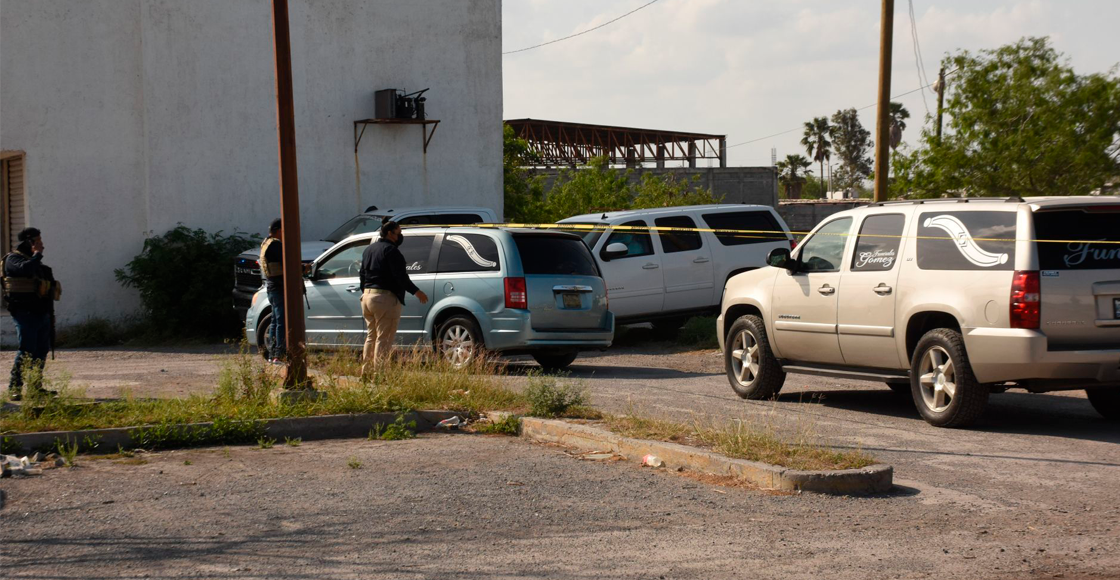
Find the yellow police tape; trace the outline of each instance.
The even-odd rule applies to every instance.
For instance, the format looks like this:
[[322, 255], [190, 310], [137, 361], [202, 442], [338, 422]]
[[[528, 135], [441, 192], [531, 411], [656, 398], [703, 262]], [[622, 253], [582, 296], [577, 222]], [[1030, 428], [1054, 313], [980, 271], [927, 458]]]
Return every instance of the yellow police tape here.
[[[787, 233], [794, 236], [805, 236], [811, 233], [795, 231], [787, 232], [779, 230], [745, 230], [656, 226], [635, 226], [592, 224], [573, 224], [481, 223], [468, 225], [460, 224], [424, 224], [402, 225], [401, 228], [440, 228], [463, 227], [492, 228], [550, 229], [563, 231], [582, 232], [615, 230], [619, 231], [666, 232], [692, 233], [705, 232], [739, 238], [771, 238], [778, 234], [784, 239]], [[1078, 240], [1001, 238], [971, 237], [973, 241], [1004, 242], [1059, 243], [1070, 244], [1111, 244], [1120, 245], [1120, 240]], [[957, 241], [957, 239], [949, 236], [913, 236], [840, 232], [817, 232], [816, 235], [852, 236], [900, 239], [946, 240]]]

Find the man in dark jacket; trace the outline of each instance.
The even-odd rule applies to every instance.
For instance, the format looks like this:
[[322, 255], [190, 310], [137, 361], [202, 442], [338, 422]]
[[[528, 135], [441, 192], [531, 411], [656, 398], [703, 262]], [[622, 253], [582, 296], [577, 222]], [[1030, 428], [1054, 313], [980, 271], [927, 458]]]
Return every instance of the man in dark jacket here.
[[360, 272], [360, 281], [362, 292], [361, 300], [363, 315], [367, 325], [367, 335], [363, 351], [363, 372], [372, 371], [379, 361], [391, 353], [404, 303], [406, 291], [416, 296], [423, 305], [429, 298], [412, 283], [407, 273], [404, 257], [399, 249], [405, 238], [398, 223], [388, 220], [381, 227], [379, 240], [364, 250]]
[[11, 400], [19, 400], [23, 394], [25, 371], [34, 382], [27, 384], [28, 394], [53, 394], [42, 388], [42, 373], [47, 355], [51, 347], [51, 336], [53, 304], [61, 295], [61, 285], [54, 279], [52, 270], [42, 263], [44, 246], [40, 230], [28, 227], [18, 234], [19, 245], [15, 251], [3, 257], [3, 287], [8, 309], [15, 323], [19, 345], [10, 377], [9, 392]]

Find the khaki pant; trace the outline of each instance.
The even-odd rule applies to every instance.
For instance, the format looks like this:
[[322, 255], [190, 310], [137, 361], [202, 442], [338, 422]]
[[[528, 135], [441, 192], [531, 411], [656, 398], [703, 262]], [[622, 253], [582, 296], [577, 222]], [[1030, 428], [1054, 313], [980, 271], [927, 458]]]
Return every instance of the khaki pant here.
[[399, 300], [391, 292], [377, 289], [364, 289], [361, 300], [362, 310], [367, 329], [367, 335], [363, 350], [363, 372], [369, 372], [376, 368], [377, 363], [391, 354], [403, 306]]

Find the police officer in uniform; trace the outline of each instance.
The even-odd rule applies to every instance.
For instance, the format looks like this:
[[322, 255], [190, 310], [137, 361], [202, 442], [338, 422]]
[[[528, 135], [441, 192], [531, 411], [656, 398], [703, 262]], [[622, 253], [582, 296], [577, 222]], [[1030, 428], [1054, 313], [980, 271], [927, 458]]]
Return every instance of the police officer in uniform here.
[[[19, 347], [11, 373], [9, 392], [11, 400], [19, 400], [22, 396], [24, 386], [28, 388], [28, 394], [54, 394], [42, 388], [41, 373], [52, 345], [53, 311], [53, 302], [61, 297], [61, 284], [54, 280], [52, 269], [42, 263], [44, 246], [40, 230], [30, 227], [18, 233], [19, 243], [15, 251], [4, 256], [2, 266], [4, 299], [16, 325]], [[38, 369], [36, 384], [24, 385], [24, 368]]]
[[260, 255], [261, 274], [264, 279], [267, 296], [272, 309], [271, 323], [267, 331], [267, 338], [271, 340], [268, 356], [269, 361], [275, 363], [282, 363], [286, 356], [285, 309], [283, 292], [284, 288], [282, 253], [282, 220], [278, 217], [270, 224], [269, 235], [262, 243]]

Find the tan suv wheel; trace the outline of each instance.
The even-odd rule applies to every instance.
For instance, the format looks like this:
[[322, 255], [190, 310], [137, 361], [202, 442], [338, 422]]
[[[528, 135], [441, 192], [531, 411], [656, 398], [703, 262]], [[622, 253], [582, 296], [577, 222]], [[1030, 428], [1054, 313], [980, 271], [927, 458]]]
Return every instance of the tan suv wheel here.
[[731, 327], [725, 345], [725, 367], [731, 387], [740, 397], [750, 399], [766, 399], [776, 396], [783, 385], [786, 375], [773, 355], [769, 345], [763, 320], [756, 315], [748, 315], [737, 319]]
[[989, 393], [987, 387], [977, 382], [970, 366], [961, 334], [953, 329], [940, 328], [927, 332], [918, 343], [913, 355], [911, 369], [911, 391], [915, 404], [923, 418], [932, 425], [942, 427], [964, 427], [976, 421], [984, 413]]
[[1091, 404], [1097, 412], [1107, 419], [1115, 421], [1120, 419], [1120, 388], [1114, 387], [1109, 388], [1094, 388], [1086, 389], [1087, 396]]

